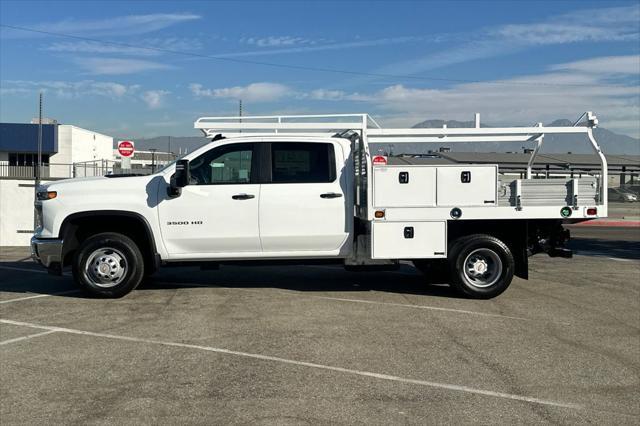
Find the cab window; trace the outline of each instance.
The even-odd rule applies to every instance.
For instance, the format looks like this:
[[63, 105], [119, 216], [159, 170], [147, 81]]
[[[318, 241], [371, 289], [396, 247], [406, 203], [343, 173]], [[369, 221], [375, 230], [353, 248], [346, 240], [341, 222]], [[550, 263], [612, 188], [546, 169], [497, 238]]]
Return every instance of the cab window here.
[[254, 144], [233, 144], [215, 148], [201, 155], [190, 162], [191, 184], [198, 185], [237, 184], [247, 184], [252, 182], [252, 169], [254, 154]]
[[332, 182], [336, 179], [334, 146], [332, 144], [324, 143], [281, 142], [281, 143], [271, 143], [271, 183], [323, 183]]

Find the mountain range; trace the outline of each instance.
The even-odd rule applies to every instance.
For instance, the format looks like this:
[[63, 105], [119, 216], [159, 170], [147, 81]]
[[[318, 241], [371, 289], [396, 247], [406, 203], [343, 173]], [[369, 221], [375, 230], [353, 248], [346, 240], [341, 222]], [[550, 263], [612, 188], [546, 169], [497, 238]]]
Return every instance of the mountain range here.
[[[441, 147], [449, 147], [452, 151], [467, 152], [522, 152], [524, 148], [533, 148], [533, 143], [481, 143], [427, 144], [402, 143], [392, 145], [372, 146], [373, 153], [380, 149], [386, 151], [392, 150], [394, 154], [407, 153], [415, 154], [428, 152], [430, 150], [436, 151]], [[158, 149], [158, 151], [189, 152], [209, 142], [209, 139], [199, 136], [188, 136], [178, 137], [160, 136], [147, 139], [135, 139], [136, 149], [145, 150], [152, 148]], [[599, 127], [594, 130], [594, 135], [605, 154], [618, 154], [640, 155], [640, 140], [629, 136], [616, 133], [604, 128]], [[565, 153], [588, 154], [593, 152], [591, 146], [586, 137], [583, 140], [580, 136], [565, 134], [545, 135], [542, 151], [548, 153]], [[412, 126], [416, 128], [440, 128], [445, 124], [450, 128], [457, 128], [474, 127], [475, 123], [471, 121], [441, 120], [427, 120]], [[572, 122], [567, 119], [558, 119], [545, 126], [561, 127], [572, 126]]]

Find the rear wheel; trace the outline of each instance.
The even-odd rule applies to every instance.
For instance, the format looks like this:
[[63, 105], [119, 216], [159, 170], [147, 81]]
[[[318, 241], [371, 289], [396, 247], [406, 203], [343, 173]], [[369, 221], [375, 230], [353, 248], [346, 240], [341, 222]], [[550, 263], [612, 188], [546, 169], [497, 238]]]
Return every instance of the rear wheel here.
[[506, 290], [513, 279], [515, 264], [513, 256], [508, 246], [499, 239], [489, 235], [479, 234], [461, 238], [453, 244], [450, 253], [449, 262], [451, 274], [451, 284], [458, 292], [467, 297], [476, 298], [491, 298], [497, 296]]
[[77, 250], [73, 264], [73, 274], [75, 282], [84, 290], [93, 295], [113, 298], [122, 297], [137, 287], [144, 275], [144, 260], [141, 252], [137, 245], [127, 236], [116, 233], [102, 233], [93, 236], [84, 241]]

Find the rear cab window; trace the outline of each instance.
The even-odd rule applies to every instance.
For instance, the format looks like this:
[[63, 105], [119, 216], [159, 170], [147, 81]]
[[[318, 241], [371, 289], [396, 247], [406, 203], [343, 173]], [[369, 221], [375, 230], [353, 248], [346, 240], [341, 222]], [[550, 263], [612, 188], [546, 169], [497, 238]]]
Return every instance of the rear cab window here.
[[327, 183], [335, 181], [336, 174], [334, 146], [329, 143], [297, 142], [277, 142], [271, 144], [271, 183]]

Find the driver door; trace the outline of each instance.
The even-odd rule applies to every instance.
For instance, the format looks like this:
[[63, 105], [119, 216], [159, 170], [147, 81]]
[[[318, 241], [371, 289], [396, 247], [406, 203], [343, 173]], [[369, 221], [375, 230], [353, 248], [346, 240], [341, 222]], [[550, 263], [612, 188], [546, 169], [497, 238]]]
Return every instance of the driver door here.
[[256, 146], [252, 143], [239, 143], [218, 146], [190, 161], [191, 181], [183, 190], [179, 197], [163, 200], [159, 205], [159, 217], [164, 243], [171, 258], [221, 258], [251, 256], [261, 252], [258, 222], [258, 208], [260, 196], [260, 184], [256, 183], [258, 175], [258, 162]]

